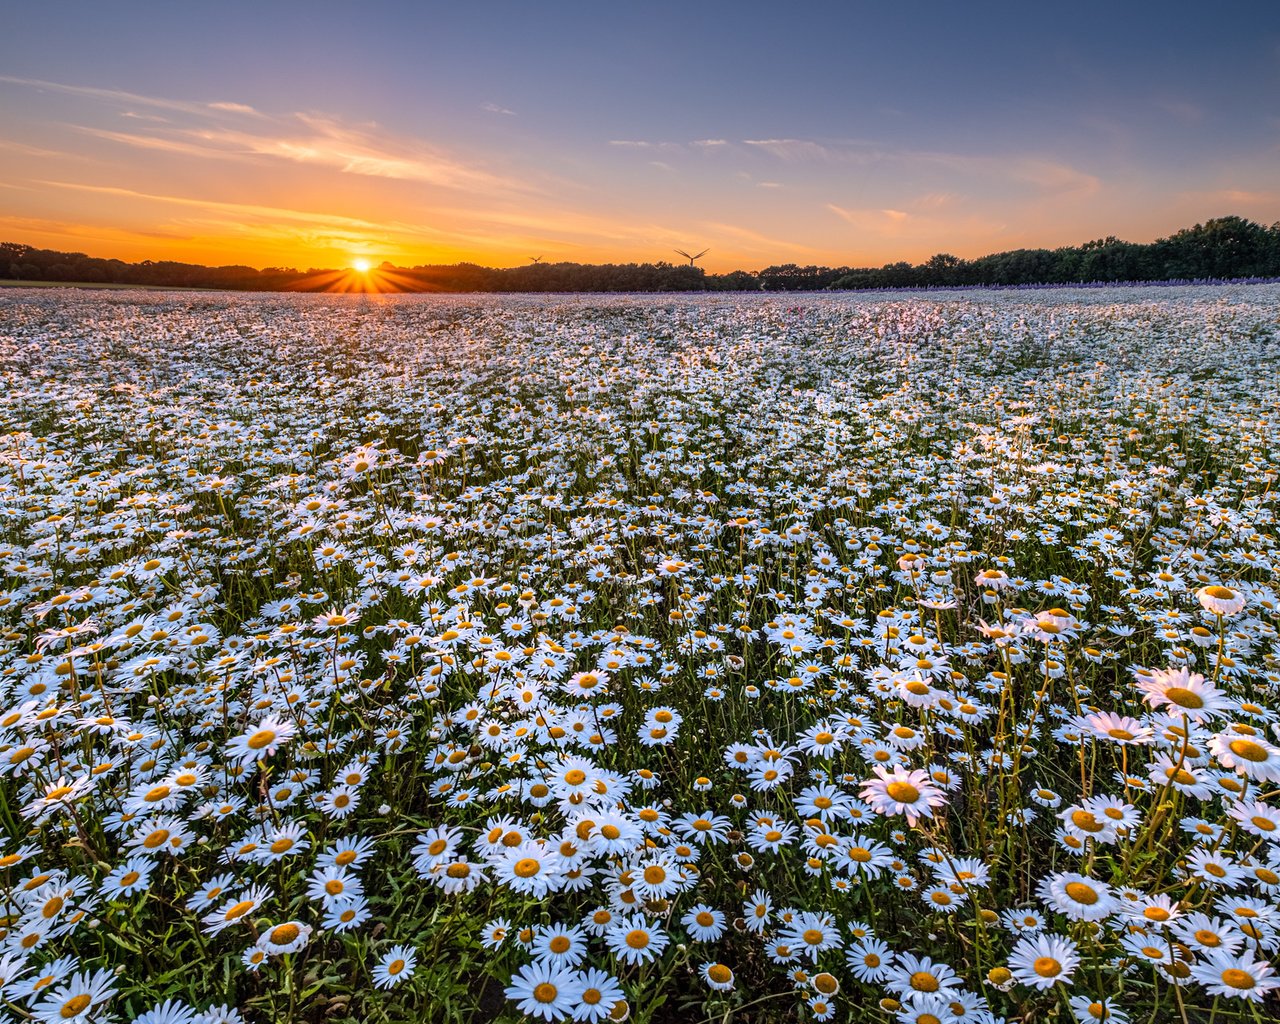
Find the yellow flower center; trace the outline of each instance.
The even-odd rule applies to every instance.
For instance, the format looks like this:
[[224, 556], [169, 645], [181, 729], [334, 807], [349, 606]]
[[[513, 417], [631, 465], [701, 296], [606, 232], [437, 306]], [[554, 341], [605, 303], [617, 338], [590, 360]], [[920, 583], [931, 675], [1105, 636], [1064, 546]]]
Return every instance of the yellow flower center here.
[[717, 963], [708, 968], [707, 975], [715, 984], [726, 984], [732, 980], [733, 975], [731, 969], [724, 965]]
[[1077, 903], [1085, 905], [1091, 905], [1097, 903], [1099, 898], [1097, 891], [1090, 886], [1082, 882], [1075, 881], [1067, 884], [1064, 890], [1067, 896]]
[[886, 792], [888, 796], [897, 802], [904, 803], [913, 803], [920, 798], [920, 791], [912, 784], [901, 781], [890, 782], [886, 787]]
[[634, 929], [626, 934], [625, 941], [627, 946], [638, 951], [645, 948], [650, 944], [650, 937], [647, 931], [640, 929]]
[[1258, 763], [1267, 761], [1269, 756], [1267, 749], [1258, 743], [1245, 739], [1237, 739], [1230, 742], [1229, 747], [1232, 753], [1250, 762]]
[[247, 746], [251, 749], [256, 750], [260, 750], [270, 745], [276, 738], [276, 732], [268, 729], [264, 729], [256, 732], [248, 739]]

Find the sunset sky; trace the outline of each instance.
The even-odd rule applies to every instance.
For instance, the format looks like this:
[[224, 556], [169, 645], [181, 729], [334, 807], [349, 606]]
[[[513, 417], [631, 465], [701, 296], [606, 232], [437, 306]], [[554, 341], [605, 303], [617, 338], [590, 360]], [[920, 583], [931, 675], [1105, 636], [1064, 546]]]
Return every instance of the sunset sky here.
[[1108, 234], [1143, 242], [1211, 217], [1234, 213], [1269, 224], [1280, 219], [1280, 5], [1269, 3], [808, 3], [341, 3], [122, 3], [8, 4], [0, 40], [0, 239], [108, 257], [303, 267], [346, 267], [359, 258], [405, 265], [469, 260], [504, 267], [540, 257], [581, 262], [678, 260], [672, 248], [711, 249], [703, 264], [712, 271], [775, 264], [875, 265], [947, 251], [966, 257], [1022, 246], [1071, 245]]

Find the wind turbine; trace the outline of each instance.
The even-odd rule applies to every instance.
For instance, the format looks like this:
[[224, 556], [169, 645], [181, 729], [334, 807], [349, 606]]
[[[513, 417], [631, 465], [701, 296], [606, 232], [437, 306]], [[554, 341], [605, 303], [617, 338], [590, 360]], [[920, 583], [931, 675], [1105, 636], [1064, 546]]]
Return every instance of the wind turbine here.
[[691, 267], [695, 265], [695, 261], [705, 255], [709, 251], [709, 247], [696, 254], [691, 254], [682, 249], [675, 249], [674, 251], [688, 259]]

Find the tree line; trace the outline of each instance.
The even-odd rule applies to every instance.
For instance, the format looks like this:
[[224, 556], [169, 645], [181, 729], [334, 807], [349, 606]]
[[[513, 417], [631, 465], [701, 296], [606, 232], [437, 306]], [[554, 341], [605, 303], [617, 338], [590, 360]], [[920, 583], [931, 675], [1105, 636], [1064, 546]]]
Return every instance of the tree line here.
[[[538, 263], [510, 268], [491, 268], [469, 263], [401, 268], [385, 263], [372, 274], [377, 290], [420, 292], [508, 292], [795, 291], [1050, 285], [1124, 282], [1280, 278], [1280, 221], [1267, 227], [1240, 217], [1230, 216], [1206, 221], [1150, 243], [1130, 243], [1111, 236], [1072, 247], [1012, 250], [966, 260], [943, 252], [916, 266], [903, 261], [875, 268], [774, 265], [761, 270], [708, 274], [701, 267], [665, 262], [617, 264]], [[328, 291], [352, 286], [353, 271], [237, 266], [209, 267], [170, 261], [145, 260], [137, 263], [41, 249], [18, 243], [0, 243], [0, 273], [13, 280], [270, 291]]]

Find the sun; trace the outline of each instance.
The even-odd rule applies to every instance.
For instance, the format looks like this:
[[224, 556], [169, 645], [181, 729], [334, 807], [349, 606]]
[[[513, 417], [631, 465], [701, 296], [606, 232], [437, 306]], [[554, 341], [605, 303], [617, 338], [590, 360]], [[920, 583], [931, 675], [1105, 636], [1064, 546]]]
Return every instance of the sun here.
[[368, 273], [371, 268], [371, 264], [369, 260], [364, 258], [355, 258], [352, 263], [352, 268], [359, 273]]

